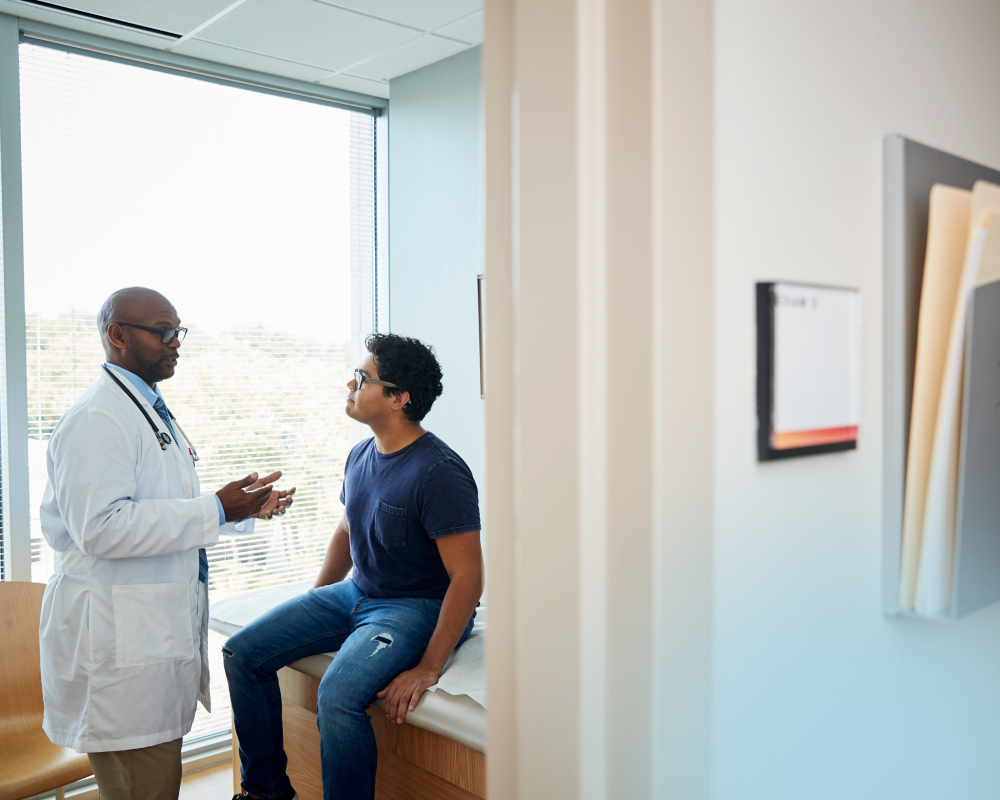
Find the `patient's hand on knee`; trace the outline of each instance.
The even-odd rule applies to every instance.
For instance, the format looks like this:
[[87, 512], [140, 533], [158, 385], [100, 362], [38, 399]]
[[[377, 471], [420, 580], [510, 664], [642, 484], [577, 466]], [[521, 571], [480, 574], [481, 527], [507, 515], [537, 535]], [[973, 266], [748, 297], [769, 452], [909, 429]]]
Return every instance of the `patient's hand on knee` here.
[[385, 698], [386, 715], [389, 720], [398, 724], [403, 724], [407, 711], [413, 711], [422, 694], [431, 686], [436, 684], [440, 676], [438, 671], [419, 666], [401, 673], [385, 688], [376, 694], [378, 698]]

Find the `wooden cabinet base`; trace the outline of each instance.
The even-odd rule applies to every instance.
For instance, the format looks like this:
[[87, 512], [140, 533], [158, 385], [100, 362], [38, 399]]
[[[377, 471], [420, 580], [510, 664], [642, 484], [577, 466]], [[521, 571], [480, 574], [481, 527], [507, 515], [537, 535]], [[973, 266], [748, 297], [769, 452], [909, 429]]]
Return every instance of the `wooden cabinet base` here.
[[379, 750], [375, 798], [379, 800], [478, 800], [483, 796], [463, 790], [457, 786], [419, 768], [399, 757]]
[[[376, 780], [376, 800], [481, 800], [485, 794], [485, 756], [445, 737], [407, 724], [400, 726], [388, 722], [380, 709], [374, 707], [369, 710], [378, 749], [378, 768]], [[323, 800], [319, 736], [316, 720], [317, 679], [286, 668], [279, 671], [282, 699], [284, 745], [288, 760], [288, 775], [301, 800]], [[234, 786], [239, 787], [239, 766], [234, 732]]]
[[298, 706], [283, 698], [282, 703], [284, 747], [288, 759], [287, 772], [292, 784], [301, 800], [323, 800], [320, 747], [320, 738], [316, 715]]
[[482, 798], [485, 794], [485, 756], [455, 741], [423, 729], [406, 724], [398, 725], [389, 722], [381, 709], [372, 706], [369, 710], [378, 748], [378, 768], [376, 786], [376, 800], [422, 800], [426, 798], [440, 798], [446, 800], [453, 798]]

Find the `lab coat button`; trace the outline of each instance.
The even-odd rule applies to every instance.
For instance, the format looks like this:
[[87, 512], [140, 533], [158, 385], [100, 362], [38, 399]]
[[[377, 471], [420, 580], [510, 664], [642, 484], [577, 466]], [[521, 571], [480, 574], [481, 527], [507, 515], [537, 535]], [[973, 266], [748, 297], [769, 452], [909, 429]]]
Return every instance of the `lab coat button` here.
[[185, 484], [183, 487], [184, 493], [189, 494], [190, 493], [192, 488], [190, 484]]

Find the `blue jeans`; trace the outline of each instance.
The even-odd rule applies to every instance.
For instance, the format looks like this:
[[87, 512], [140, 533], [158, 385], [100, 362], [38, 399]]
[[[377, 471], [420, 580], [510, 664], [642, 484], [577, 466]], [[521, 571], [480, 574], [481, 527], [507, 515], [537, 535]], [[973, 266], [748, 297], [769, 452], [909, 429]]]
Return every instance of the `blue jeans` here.
[[[325, 800], [373, 800], [377, 760], [376, 742], [366, 708], [397, 674], [417, 666], [436, 625], [443, 601], [419, 598], [375, 598], [364, 595], [350, 578], [337, 584], [314, 589], [271, 610], [228, 639], [223, 651], [239, 748], [243, 790], [263, 798], [278, 798], [290, 788], [283, 742], [281, 701], [277, 670], [301, 658], [322, 652], [339, 651], [319, 685], [317, 711], [321, 742], [322, 774]], [[472, 629], [471, 619], [458, 644], [466, 640]]]

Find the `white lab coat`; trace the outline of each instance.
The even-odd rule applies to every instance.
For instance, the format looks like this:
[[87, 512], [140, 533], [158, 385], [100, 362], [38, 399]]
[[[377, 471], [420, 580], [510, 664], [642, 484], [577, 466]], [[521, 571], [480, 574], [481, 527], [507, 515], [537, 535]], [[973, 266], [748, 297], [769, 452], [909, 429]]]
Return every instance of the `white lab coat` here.
[[[192, 456], [174, 444], [162, 451], [149, 425], [136, 406], [102, 369], [99, 379], [70, 408], [55, 427], [47, 450], [48, 481], [40, 511], [42, 533], [55, 552], [55, 572], [46, 586], [40, 621], [41, 672], [44, 702], [43, 729], [52, 742], [86, 753], [142, 748], [177, 739], [190, 731], [198, 699], [210, 709], [207, 649], [207, 588], [198, 579], [198, 548], [215, 545], [221, 533], [217, 501], [212, 494], [202, 495]], [[167, 430], [152, 407], [125, 379], [121, 380], [162, 430]]]

